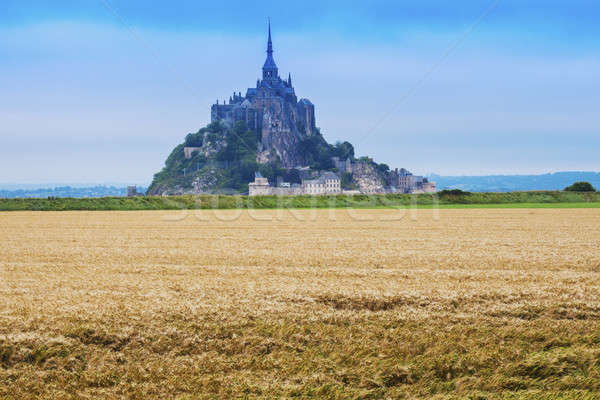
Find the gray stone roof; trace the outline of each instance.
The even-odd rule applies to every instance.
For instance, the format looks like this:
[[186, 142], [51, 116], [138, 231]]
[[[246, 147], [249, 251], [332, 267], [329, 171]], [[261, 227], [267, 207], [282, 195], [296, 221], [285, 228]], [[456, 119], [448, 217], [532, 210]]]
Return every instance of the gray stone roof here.
[[314, 184], [321, 183], [323, 182], [318, 179], [314, 179], [310, 180], [302, 180], [303, 184]]
[[303, 180], [303, 184], [321, 184], [325, 183], [326, 180], [340, 180], [339, 176], [333, 172], [327, 171], [317, 179], [305, 180]]
[[328, 171], [329, 172], [325, 172], [320, 178], [320, 179], [325, 180], [340, 180], [340, 179], [337, 174], [336, 174], [332, 172]]
[[271, 54], [269, 54], [263, 66], [263, 70], [264, 69], [274, 70], [278, 68], [277, 67], [273, 58]]

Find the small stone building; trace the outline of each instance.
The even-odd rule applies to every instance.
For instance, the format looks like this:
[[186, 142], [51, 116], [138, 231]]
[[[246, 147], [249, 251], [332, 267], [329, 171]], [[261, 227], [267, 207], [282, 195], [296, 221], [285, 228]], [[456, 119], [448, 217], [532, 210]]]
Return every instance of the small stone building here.
[[426, 178], [422, 178], [421, 182], [417, 182], [416, 186], [413, 190], [412, 193], [435, 193], [436, 191], [436, 184], [435, 182], [431, 182]]
[[332, 161], [336, 169], [337, 168], [338, 169], [340, 173], [346, 172], [348, 173], [352, 173], [352, 164], [350, 159], [348, 158], [345, 160], [340, 160], [340, 158], [336, 156], [332, 157]]
[[436, 193], [436, 182], [430, 182], [427, 177], [413, 175], [411, 172], [403, 168], [399, 170], [397, 169], [390, 171], [388, 184], [393, 192], [404, 193]]
[[271, 186], [269, 184], [268, 179], [261, 176], [260, 172], [256, 172], [254, 181], [248, 184], [249, 190], [249, 196], [266, 195], [272, 194]]

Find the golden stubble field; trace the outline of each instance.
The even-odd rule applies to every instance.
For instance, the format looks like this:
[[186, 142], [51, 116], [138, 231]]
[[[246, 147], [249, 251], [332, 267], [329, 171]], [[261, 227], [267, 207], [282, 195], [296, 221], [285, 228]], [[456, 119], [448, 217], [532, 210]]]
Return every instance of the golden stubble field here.
[[382, 398], [595, 398], [600, 386], [600, 209], [483, 209], [479, 210], [440, 210], [436, 220], [431, 210], [420, 210], [397, 220], [398, 210], [255, 211], [181, 212], [0, 212], [0, 398]]

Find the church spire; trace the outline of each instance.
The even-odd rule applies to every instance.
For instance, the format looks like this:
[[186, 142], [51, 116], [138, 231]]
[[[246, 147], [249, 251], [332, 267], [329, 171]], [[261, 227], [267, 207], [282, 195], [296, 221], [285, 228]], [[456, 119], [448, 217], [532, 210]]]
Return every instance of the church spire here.
[[268, 21], [268, 35], [267, 54], [267, 58], [263, 66], [263, 80], [274, 80], [278, 78], [278, 69], [273, 58], [273, 49], [271, 37], [271, 33], [270, 18]]
[[271, 35], [271, 31], [270, 18], [268, 18], [268, 39], [267, 54], [271, 56], [272, 56], [273, 51], [272, 44]]

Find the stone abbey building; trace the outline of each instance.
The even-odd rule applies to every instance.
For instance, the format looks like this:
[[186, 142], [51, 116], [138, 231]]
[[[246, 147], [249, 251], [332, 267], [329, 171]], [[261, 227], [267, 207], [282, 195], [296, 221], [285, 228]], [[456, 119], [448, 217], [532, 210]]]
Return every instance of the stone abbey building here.
[[[221, 104], [217, 101], [211, 108], [211, 122], [220, 121], [232, 129], [239, 120], [245, 122], [246, 126], [260, 137], [257, 159], [258, 163], [266, 163], [279, 158], [284, 168], [295, 168], [302, 172], [308, 168], [300, 151], [300, 143], [311, 136], [317, 134], [314, 105], [306, 98], [298, 100], [292, 82], [291, 73], [285, 80], [280, 77], [278, 68], [273, 57], [273, 47], [271, 33], [271, 26], [269, 21], [266, 59], [262, 68], [262, 79], [257, 80], [256, 87], [248, 88], [243, 96], [241, 92], [235, 93], [226, 101]], [[337, 173], [329, 171], [319, 171], [315, 174], [302, 176], [302, 184], [283, 183], [283, 185], [272, 183], [257, 173], [255, 181], [249, 183], [249, 195], [306, 194], [335, 194], [344, 192], [341, 186], [341, 175], [345, 173], [352, 174], [352, 178], [361, 193], [399, 193], [430, 192], [435, 191], [435, 184], [422, 177], [416, 176], [405, 170], [390, 171], [387, 181], [378, 175], [371, 165], [363, 161], [332, 157], [331, 161]], [[191, 158], [194, 152], [203, 148], [187, 147], [183, 149], [186, 158]]]
[[[257, 143], [255, 165], [255, 180], [248, 183], [248, 195], [298, 195], [402, 193], [435, 192], [435, 184], [424, 177], [416, 176], [405, 170], [391, 170], [384, 164], [378, 164], [368, 157], [355, 158], [352, 144], [346, 142], [329, 145], [316, 126], [314, 105], [306, 98], [298, 100], [290, 73], [286, 78], [281, 78], [275, 61], [271, 33], [271, 25], [269, 21], [266, 55], [261, 78], [257, 80], [255, 87], [248, 88], [243, 96], [241, 92], [234, 92], [228, 101], [211, 105], [211, 123], [219, 122], [217, 133], [207, 127], [187, 136], [181, 149], [183, 153], [167, 159], [165, 168], [157, 174], [149, 190], [149, 194], [195, 194], [219, 192], [233, 182], [236, 191], [243, 191], [249, 171], [228, 150], [235, 152], [240, 149], [228, 149], [230, 136], [237, 123], [244, 122], [247, 128], [256, 134]], [[256, 169], [267, 171], [272, 182], [258, 173]], [[287, 176], [288, 182], [275, 174]], [[288, 170], [284, 174], [281, 168]]]
[[284, 167], [291, 168], [300, 166], [302, 162], [300, 155], [295, 151], [300, 141], [316, 132], [314, 105], [307, 99], [297, 100], [290, 73], [287, 79], [282, 79], [279, 75], [278, 68], [273, 57], [273, 47], [271, 37], [271, 28], [269, 22], [267, 50], [267, 57], [262, 69], [262, 79], [257, 80], [256, 87], [247, 89], [244, 97], [241, 92], [235, 93], [230, 98], [228, 104], [221, 104], [217, 101], [211, 108], [211, 122], [220, 120], [230, 127], [234, 126], [237, 121], [244, 121], [250, 130], [260, 134], [261, 140], [259, 147], [259, 158], [263, 161], [268, 161], [274, 157], [268, 149], [274, 149], [281, 160]]

